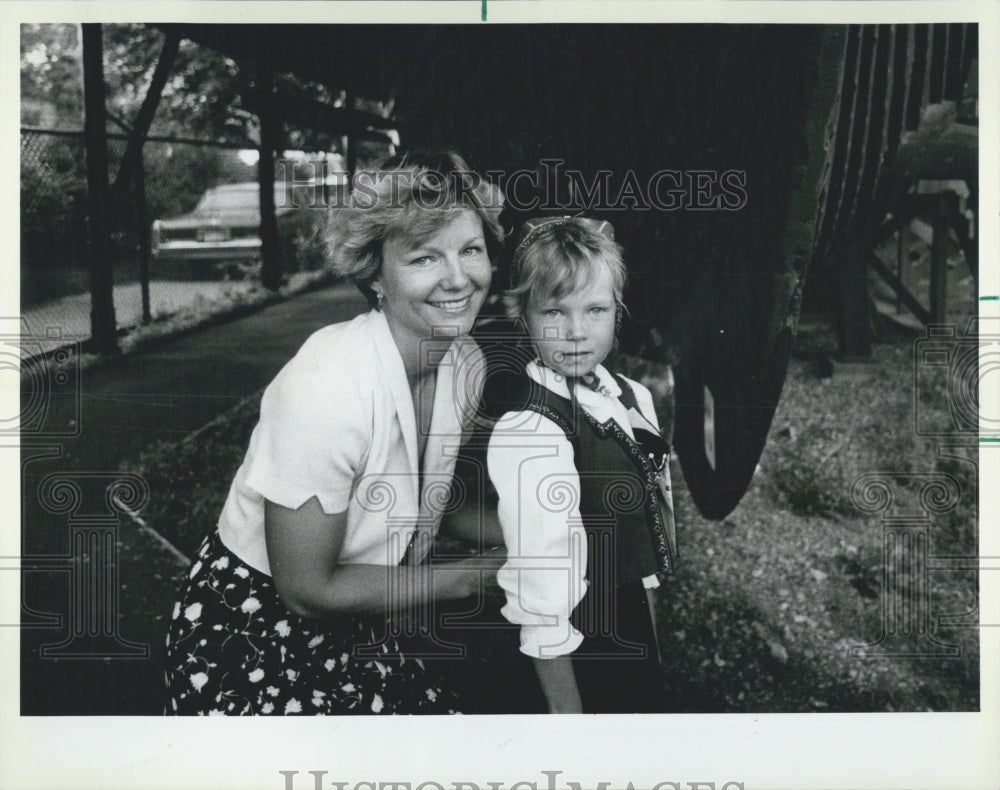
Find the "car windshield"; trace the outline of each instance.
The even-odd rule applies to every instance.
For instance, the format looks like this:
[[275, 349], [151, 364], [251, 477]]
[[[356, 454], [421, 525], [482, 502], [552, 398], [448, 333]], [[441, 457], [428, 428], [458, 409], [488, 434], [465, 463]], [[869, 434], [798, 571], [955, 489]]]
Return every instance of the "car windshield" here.
[[[255, 184], [249, 184], [238, 188], [211, 189], [206, 192], [198, 203], [196, 211], [201, 212], [234, 211], [248, 211], [259, 212], [259, 187]], [[283, 185], [279, 184], [275, 188], [275, 202], [278, 207], [283, 206], [285, 202]]]

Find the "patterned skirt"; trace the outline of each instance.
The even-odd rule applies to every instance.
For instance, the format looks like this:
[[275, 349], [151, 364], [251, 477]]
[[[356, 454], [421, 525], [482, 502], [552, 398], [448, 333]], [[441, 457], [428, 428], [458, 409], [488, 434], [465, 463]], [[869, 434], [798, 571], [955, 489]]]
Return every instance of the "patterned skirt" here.
[[269, 576], [249, 566], [226, 548], [215, 530], [201, 545], [179, 601], [175, 604], [167, 640], [167, 714], [189, 715], [290, 714], [440, 714], [457, 712], [457, 696], [433, 668], [433, 662], [406, 656], [382, 618], [345, 617], [307, 620], [290, 612], [280, 599]]

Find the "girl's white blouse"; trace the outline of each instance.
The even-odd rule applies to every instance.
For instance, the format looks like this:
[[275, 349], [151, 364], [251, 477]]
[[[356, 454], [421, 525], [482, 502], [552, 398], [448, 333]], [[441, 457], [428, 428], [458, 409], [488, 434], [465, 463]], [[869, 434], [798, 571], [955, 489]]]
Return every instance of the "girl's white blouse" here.
[[[234, 479], [218, 523], [222, 542], [246, 563], [270, 575], [264, 529], [264, 499], [295, 510], [315, 495], [326, 514], [347, 513], [347, 529], [339, 562], [391, 565], [398, 564], [417, 525], [429, 537], [439, 526], [464, 429], [472, 423], [480, 396], [482, 353], [469, 337], [455, 338], [439, 362], [430, 430], [425, 447], [422, 468], [422, 492], [415, 413], [404, 366], [383, 314], [373, 310], [347, 322], [330, 325], [313, 334], [264, 391], [260, 415], [243, 462]], [[426, 549], [429, 539], [418, 544]]]
[[[575, 651], [584, 638], [571, 624], [569, 617], [586, 592], [587, 555], [585, 529], [579, 512], [580, 482], [571, 442], [557, 424], [535, 411], [507, 412], [493, 429], [487, 453], [488, 472], [499, 497], [498, 513], [509, 557], [498, 573], [498, 581], [506, 594], [506, 603], [501, 612], [509, 622], [520, 625], [520, 651], [534, 658], [552, 658]], [[578, 403], [601, 424], [613, 418], [629, 436], [634, 436], [627, 411], [619, 399], [622, 391], [615, 378], [601, 365], [594, 370], [610, 397], [580, 386], [576, 392]], [[571, 397], [564, 377], [533, 361], [526, 366], [530, 378], [565, 398]], [[651, 395], [643, 385], [628, 379], [643, 417], [659, 430]], [[657, 586], [656, 576], [644, 580], [647, 587]]]

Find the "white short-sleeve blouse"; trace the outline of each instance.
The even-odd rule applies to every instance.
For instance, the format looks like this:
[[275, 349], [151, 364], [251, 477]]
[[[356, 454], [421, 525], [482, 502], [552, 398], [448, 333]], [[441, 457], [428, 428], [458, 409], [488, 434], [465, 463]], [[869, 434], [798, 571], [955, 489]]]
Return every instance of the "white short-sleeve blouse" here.
[[481, 352], [471, 339], [464, 337], [453, 340], [438, 365], [430, 431], [424, 448], [422, 489], [414, 408], [404, 366], [383, 314], [373, 310], [347, 322], [330, 325], [313, 334], [264, 391], [259, 422], [253, 432], [245, 458], [234, 479], [218, 523], [221, 541], [240, 558], [260, 571], [270, 574], [264, 534], [264, 499], [295, 510], [315, 495], [325, 513], [347, 513], [347, 529], [339, 562], [397, 565], [417, 524], [429, 536], [438, 528], [464, 427], [470, 424], [479, 400]]

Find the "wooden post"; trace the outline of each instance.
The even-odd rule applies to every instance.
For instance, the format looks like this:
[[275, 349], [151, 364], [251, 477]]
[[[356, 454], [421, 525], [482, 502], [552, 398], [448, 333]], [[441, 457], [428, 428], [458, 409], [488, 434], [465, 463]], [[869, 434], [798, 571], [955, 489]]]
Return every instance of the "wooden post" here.
[[948, 214], [947, 195], [944, 191], [940, 191], [934, 198], [934, 222], [931, 254], [930, 285], [930, 311], [932, 323], [941, 324], [946, 323], [947, 305], [947, 241], [949, 226]]
[[142, 308], [142, 323], [151, 323], [150, 286], [150, 229], [147, 217], [146, 205], [143, 151], [141, 147], [138, 154], [138, 165], [135, 172], [136, 206], [136, 212], [139, 242], [139, 267]]
[[113, 298], [113, 279], [108, 232], [109, 226], [108, 213], [109, 197], [105, 119], [105, 92], [103, 66], [102, 26], [98, 23], [82, 24], [83, 64], [85, 117], [84, 124], [88, 189], [88, 213], [89, 223], [88, 246], [90, 262], [91, 314], [91, 339], [95, 350], [101, 354], [114, 354], [118, 352], [116, 322]]
[[277, 114], [275, 110], [273, 86], [273, 71], [269, 54], [264, 50], [257, 62], [257, 87], [261, 133], [260, 153], [258, 165], [258, 176], [260, 192], [262, 283], [268, 290], [276, 291], [281, 285], [281, 265], [276, 222], [274, 193], [275, 173], [274, 151], [277, 147], [279, 135]]
[[847, 244], [841, 257], [837, 280], [837, 313], [836, 318], [840, 356], [843, 361], [868, 361], [871, 356], [871, 332], [869, 310], [868, 267], [868, 257], [861, 243], [856, 242]]
[[[901, 198], [897, 203], [897, 234], [896, 257], [896, 275], [897, 279], [900, 283], [904, 283], [903, 274], [903, 263], [904, 255], [907, 251], [904, 237], [907, 230], [907, 224], [903, 217], [903, 202]], [[902, 308], [900, 292], [896, 291], [896, 311], [897, 315], [901, 313]]]
[[167, 33], [166, 39], [148, 89], [133, 126], [129, 131], [129, 137], [119, 170], [111, 189], [113, 199], [120, 200], [123, 194], [127, 191], [129, 182], [136, 169], [142, 167], [142, 148], [151, 125], [174, 60], [178, 51], [181, 37], [178, 28], [170, 28]]

